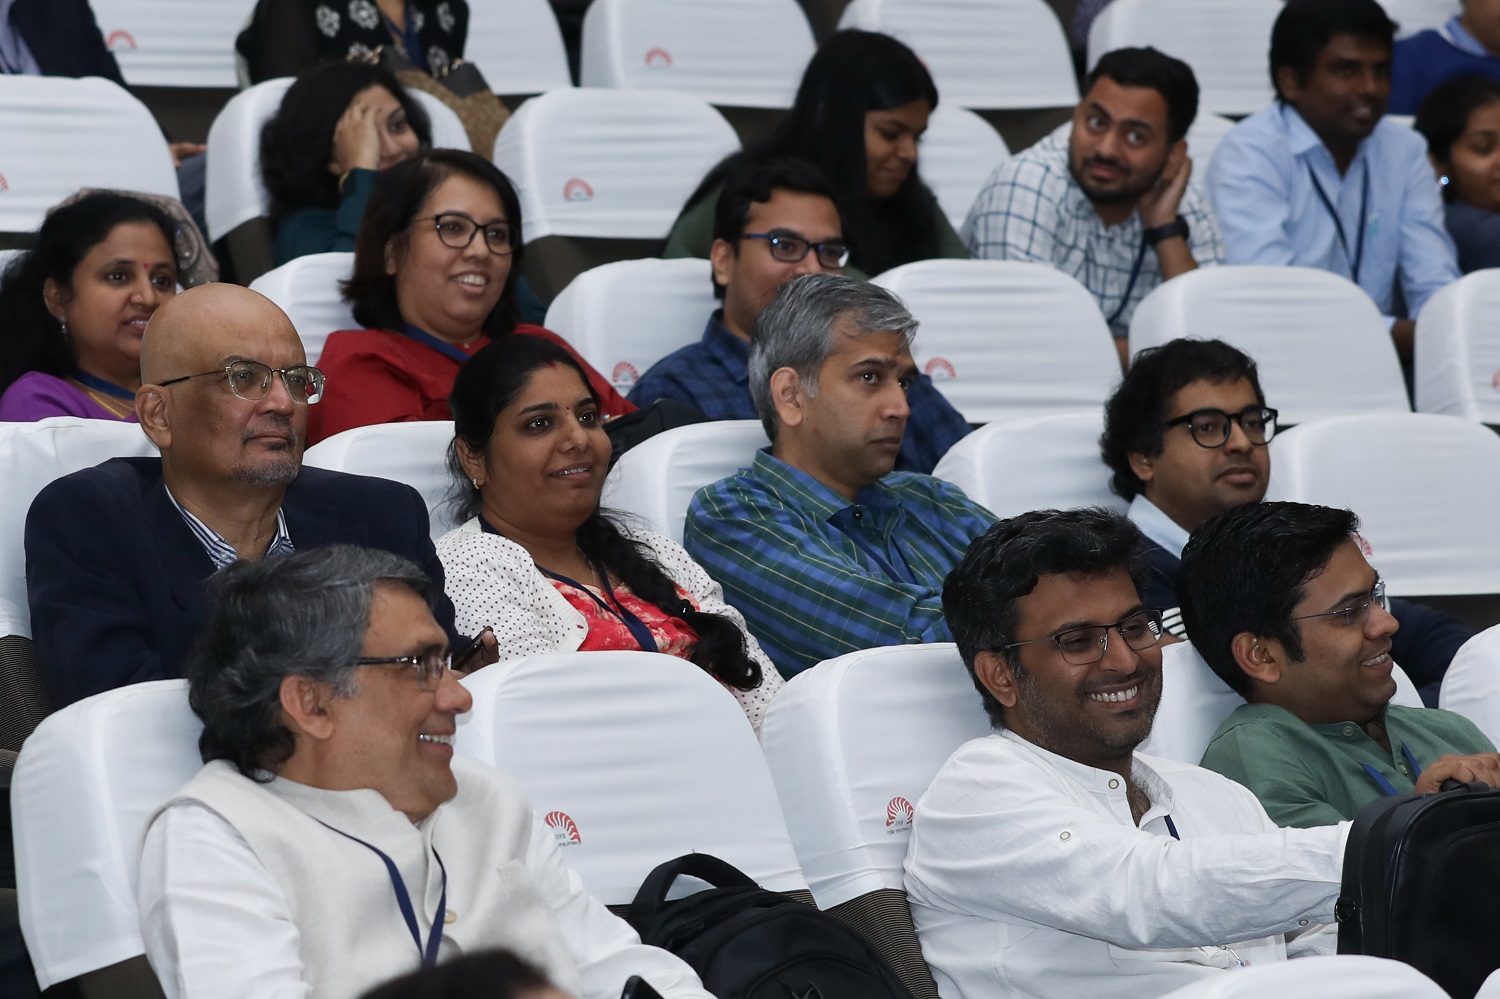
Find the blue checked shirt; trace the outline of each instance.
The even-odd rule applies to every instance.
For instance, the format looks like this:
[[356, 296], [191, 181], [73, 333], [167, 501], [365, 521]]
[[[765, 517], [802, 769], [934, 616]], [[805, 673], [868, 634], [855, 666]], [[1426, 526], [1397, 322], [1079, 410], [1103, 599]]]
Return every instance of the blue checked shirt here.
[[[239, 557], [234, 547], [221, 535], [183, 507], [167, 489], [167, 495], [217, 570], [222, 570], [235, 562]], [[287, 529], [284, 512], [278, 508], [276, 533], [265, 553], [265, 557], [293, 554], [295, 550]]]
[[[1163, 282], [1157, 253], [1144, 247], [1143, 227], [1137, 210], [1120, 225], [1106, 226], [1068, 169], [1068, 149], [1072, 123], [1068, 122], [1028, 149], [1001, 164], [986, 183], [967, 216], [961, 235], [975, 258], [1046, 263], [1080, 281], [1095, 298], [1115, 337], [1126, 337], [1133, 312], [1141, 299]], [[1199, 267], [1224, 263], [1225, 251], [1206, 200], [1191, 182], [1180, 201], [1179, 212], [1189, 225], [1189, 249]], [[1138, 258], [1142, 266], [1133, 284], [1130, 279]]]
[[684, 547], [723, 587], [728, 601], [744, 614], [750, 630], [781, 672], [788, 677], [823, 660], [855, 650], [896, 644], [951, 641], [941, 606], [941, 585], [968, 547], [996, 518], [955, 486], [924, 474], [893, 472], [860, 492], [855, 503], [763, 450], [756, 454], [751, 467], [698, 491], [689, 507], [684, 535]]
[[[701, 341], [679, 349], [656, 363], [643, 375], [629, 394], [630, 401], [643, 408], [663, 398], [690, 404], [712, 420], [758, 419], [748, 384], [747, 368], [749, 345], [729, 331], [722, 322], [722, 312], [716, 312], [710, 317]], [[895, 466], [897, 470], [930, 473], [951, 445], [971, 431], [971, 427], [924, 373], [909, 388], [907, 399], [911, 412]]]

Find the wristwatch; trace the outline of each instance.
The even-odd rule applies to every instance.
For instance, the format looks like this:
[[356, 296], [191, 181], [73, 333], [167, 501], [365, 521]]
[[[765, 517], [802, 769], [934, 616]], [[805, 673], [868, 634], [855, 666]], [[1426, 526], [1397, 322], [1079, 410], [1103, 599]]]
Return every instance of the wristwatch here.
[[1158, 227], [1145, 229], [1143, 233], [1144, 242], [1148, 246], [1154, 247], [1163, 240], [1177, 236], [1181, 236], [1186, 240], [1191, 232], [1188, 223], [1180, 213], [1172, 222]]

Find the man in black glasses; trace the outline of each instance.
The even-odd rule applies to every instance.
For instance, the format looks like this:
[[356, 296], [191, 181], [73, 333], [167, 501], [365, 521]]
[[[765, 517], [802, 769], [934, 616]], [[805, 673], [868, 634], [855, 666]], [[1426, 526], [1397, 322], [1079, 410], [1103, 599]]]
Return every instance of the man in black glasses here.
[[1487, 738], [1468, 720], [1451, 711], [1396, 705], [1392, 638], [1399, 626], [1386, 607], [1383, 583], [1358, 546], [1358, 519], [1348, 511], [1287, 501], [1240, 506], [1208, 521], [1194, 532], [1184, 553], [1183, 618], [1195, 647], [1219, 678], [1247, 700], [1218, 727], [1202, 763], [1252, 789], [1278, 825], [1308, 827], [1352, 818], [1364, 805], [1385, 795], [1435, 791], [1447, 777], [1500, 786], [1500, 758]]
[[[832, 193], [818, 168], [801, 160], [782, 159], [750, 165], [730, 174], [716, 203], [711, 261], [714, 293], [723, 306], [710, 316], [701, 340], [675, 352], [652, 366], [629, 393], [630, 400], [642, 408], [665, 398], [692, 406], [713, 420], [756, 419], [747, 370], [751, 327], [782, 284], [806, 273], [844, 273], [849, 253]], [[923, 373], [914, 379], [908, 397], [911, 414], [895, 467], [900, 470], [929, 473], [951, 445], [970, 431], [970, 426]]]
[[[302, 467], [308, 412], [326, 388], [322, 372], [309, 365], [292, 322], [271, 301], [252, 291], [227, 284], [212, 284], [183, 292], [154, 315], [141, 344], [142, 387], [134, 400], [142, 429], [161, 452], [161, 458], [119, 458], [57, 480], [39, 494], [28, 515], [25, 536], [29, 601], [38, 663], [56, 707], [127, 683], [181, 676], [181, 659], [195, 636], [204, 612], [203, 581], [237, 559], [258, 560], [338, 542], [385, 548], [423, 565], [441, 595], [442, 571], [431, 541], [425, 504], [413, 488], [384, 480]], [[439, 598], [439, 621], [453, 635], [452, 604]]]
[[1333, 948], [1332, 933], [1311, 933], [1289, 943], [1287, 936], [1331, 921], [1340, 883], [1345, 827], [1278, 831], [1248, 790], [1205, 770], [1140, 754], [1135, 749], [1150, 733], [1162, 688], [1161, 617], [1142, 600], [1142, 535], [1126, 518], [1098, 509], [1036, 511], [1000, 522], [971, 544], [943, 588], [943, 611], [996, 732], [958, 748], [917, 803], [906, 863], [905, 885], [924, 956], [944, 998], [971, 999], [1001, 995], [1061, 999], [1085, 996], [1149, 999], [1238, 967]]

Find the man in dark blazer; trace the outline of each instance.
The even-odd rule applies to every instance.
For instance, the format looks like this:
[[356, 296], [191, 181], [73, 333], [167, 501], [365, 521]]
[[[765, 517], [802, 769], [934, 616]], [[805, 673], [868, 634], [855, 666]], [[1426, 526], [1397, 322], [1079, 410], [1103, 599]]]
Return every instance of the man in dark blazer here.
[[[19, 36], [35, 61], [40, 75], [70, 77], [100, 76], [126, 86], [115, 57], [111, 54], [87, 0], [13, 0], [5, 28]], [[7, 5], [0, 0], [0, 11]]]
[[[140, 681], [181, 676], [182, 659], [196, 636], [206, 608], [205, 584], [224, 564], [338, 543], [374, 546], [405, 556], [424, 568], [441, 594], [444, 575], [430, 539], [426, 505], [410, 485], [301, 466], [309, 400], [321, 386], [321, 373], [306, 367], [304, 351], [290, 320], [270, 301], [246, 288], [212, 283], [184, 292], [156, 312], [142, 341], [142, 385], [135, 403], [143, 430], [161, 450], [161, 458], [115, 459], [57, 480], [39, 493], [26, 523], [27, 582], [37, 659], [56, 707], [99, 692]], [[452, 605], [440, 597], [437, 618], [455, 643]]]

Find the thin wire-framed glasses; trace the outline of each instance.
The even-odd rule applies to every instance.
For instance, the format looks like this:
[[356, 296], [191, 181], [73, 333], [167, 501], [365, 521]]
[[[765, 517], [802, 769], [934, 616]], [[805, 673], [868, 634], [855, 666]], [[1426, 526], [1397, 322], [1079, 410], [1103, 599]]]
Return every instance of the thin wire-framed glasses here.
[[164, 387], [195, 378], [215, 376], [225, 377], [233, 394], [244, 401], [260, 401], [268, 396], [273, 375], [280, 375], [293, 402], [297, 404], [314, 404], [320, 399], [325, 383], [325, 375], [320, 369], [305, 365], [274, 369], [260, 362], [251, 360], [236, 360], [220, 368], [167, 380], [160, 383]]
[[743, 239], [766, 239], [773, 258], [782, 262], [793, 263], [803, 261], [810, 250], [815, 252], [820, 265], [825, 268], [842, 268], [847, 264], [850, 253], [848, 245], [839, 240], [829, 240], [813, 243], [800, 236], [783, 233], [744, 233]]
[[382, 665], [402, 665], [416, 670], [419, 684], [425, 689], [431, 689], [437, 686], [445, 672], [450, 668], [451, 660], [450, 654], [434, 652], [413, 656], [375, 657], [361, 657], [354, 660], [355, 666]]
[[1292, 617], [1290, 620], [1297, 621], [1319, 618], [1343, 617], [1343, 625], [1350, 626], [1357, 624], [1362, 625], [1369, 617], [1372, 605], [1377, 604], [1388, 613], [1391, 608], [1386, 593], [1386, 583], [1379, 579], [1367, 596], [1355, 600], [1337, 609]]
[[512, 254], [511, 229], [507, 222], [491, 222], [481, 224], [466, 214], [455, 212], [445, 212], [426, 217], [413, 218], [413, 224], [425, 221], [431, 221], [440, 241], [446, 246], [455, 249], [465, 249], [471, 245], [476, 233], [483, 232], [486, 246], [491, 254], [499, 256]]
[[1177, 418], [1165, 422], [1162, 427], [1167, 428], [1185, 424], [1198, 445], [1205, 448], [1219, 448], [1229, 440], [1231, 423], [1238, 423], [1251, 445], [1265, 445], [1275, 435], [1278, 410], [1269, 407], [1249, 406], [1237, 413], [1230, 413], [1214, 408], [1199, 409]]
[[1091, 625], [1067, 630], [1039, 638], [1010, 644], [1000, 648], [1007, 649], [1043, 642], [1053, 642], [1066, 663], [1074, 665], [1089, 665], [1099, 661], [1105, 656], [1111, 633], [1118, 633], [1130, 649], [1140, 651], [1156, 645], [1162, 634], [1162, 614], [1154, 610], [1141, 610], [1126, 616], [1116, 623], [1107, 625]]

